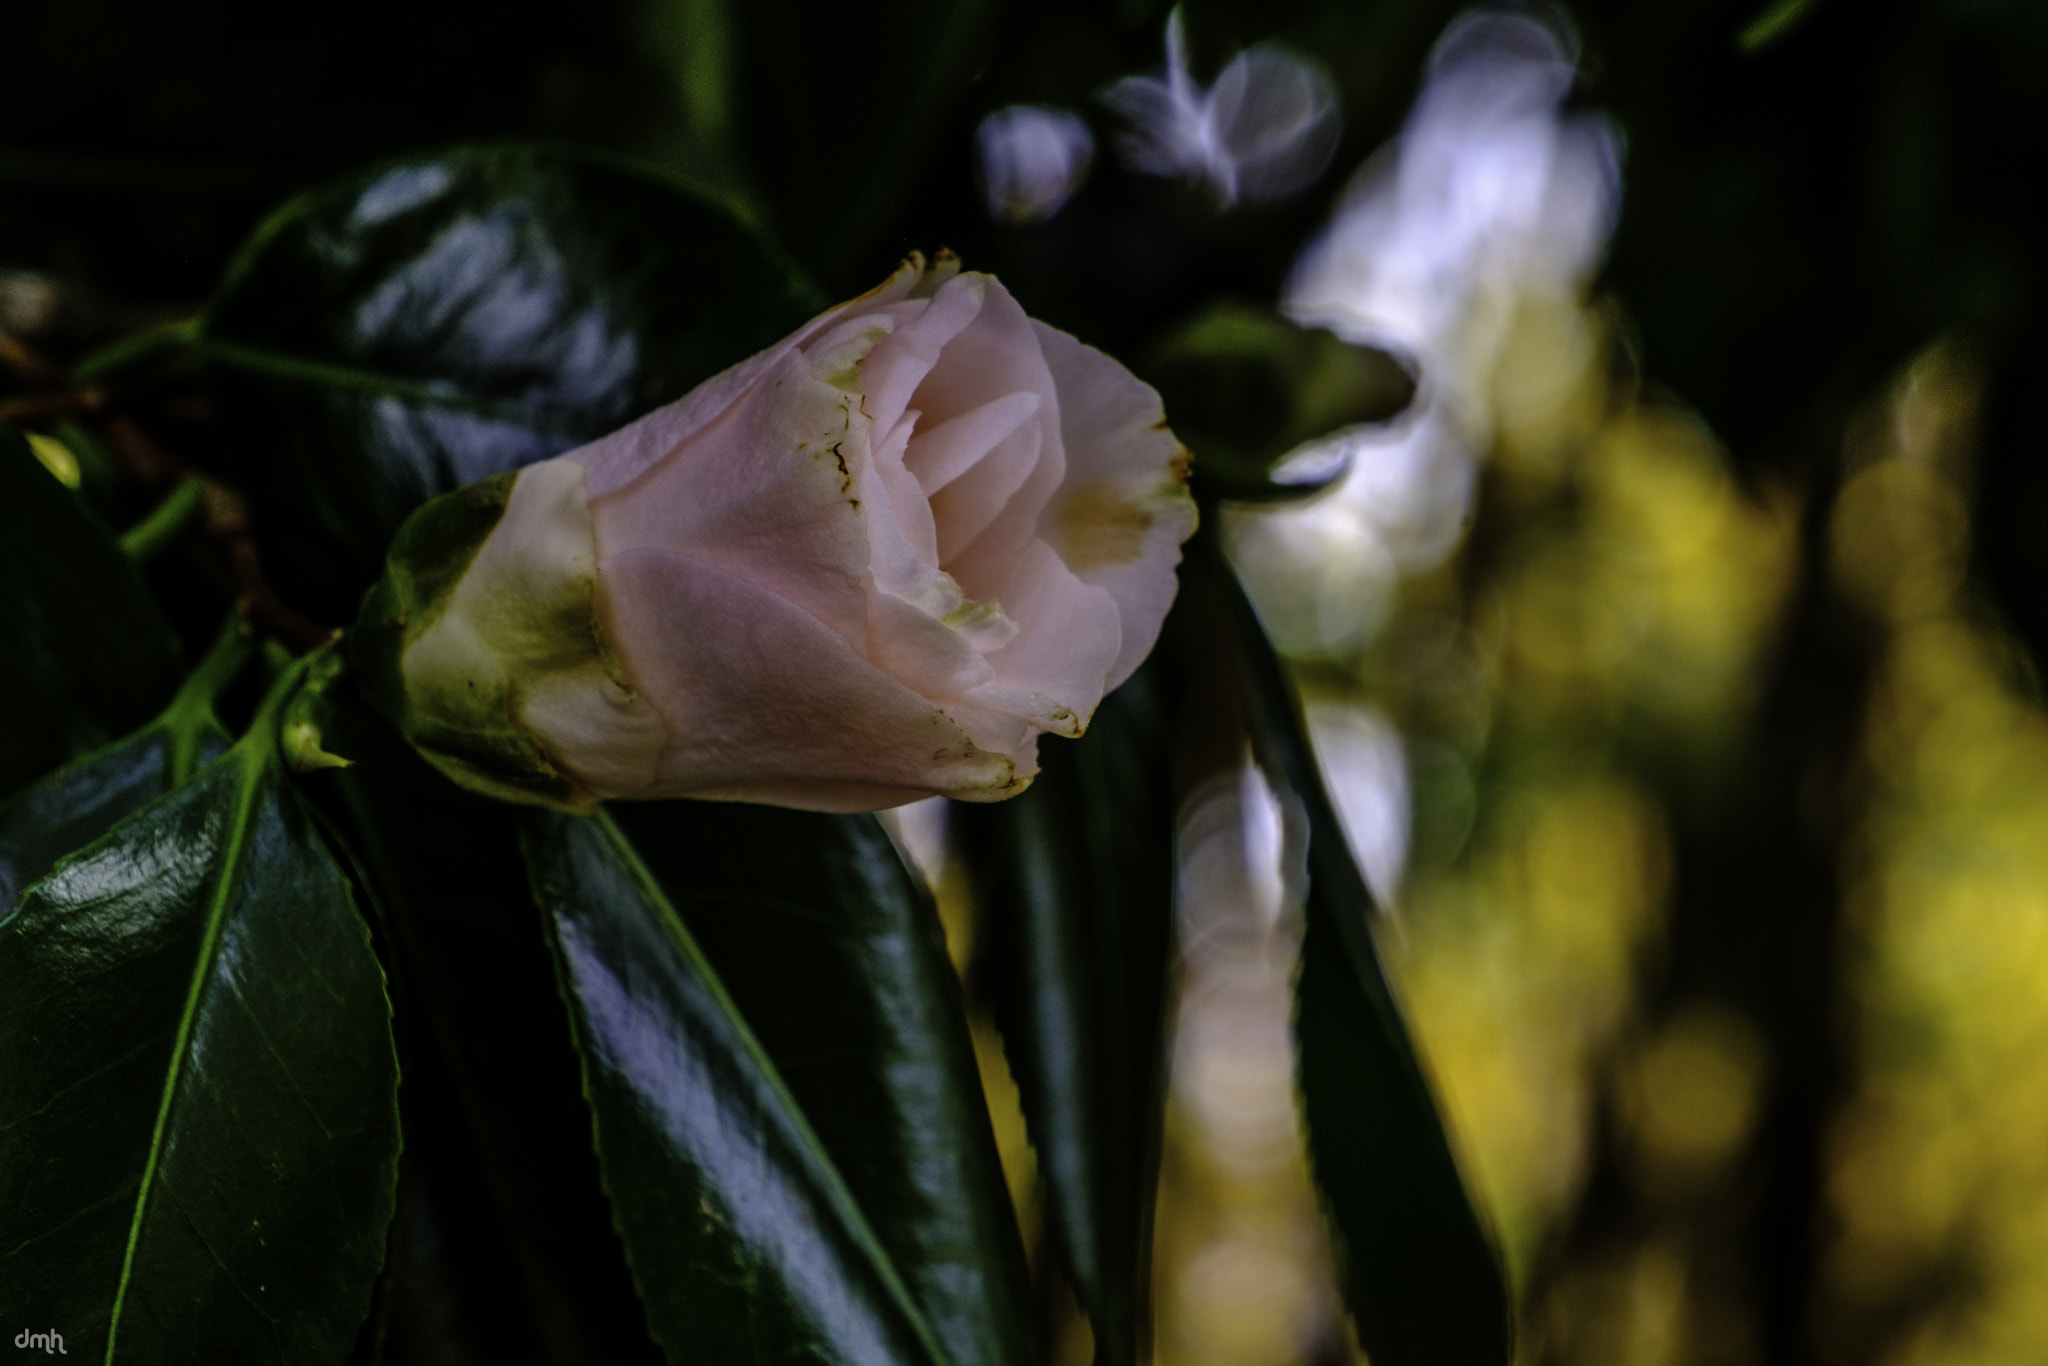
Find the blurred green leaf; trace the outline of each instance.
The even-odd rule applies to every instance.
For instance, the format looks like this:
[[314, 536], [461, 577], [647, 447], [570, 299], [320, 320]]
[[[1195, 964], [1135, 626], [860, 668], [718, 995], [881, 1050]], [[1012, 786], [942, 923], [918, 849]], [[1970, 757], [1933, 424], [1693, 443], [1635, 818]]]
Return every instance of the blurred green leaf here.
[[188, 780], [229, 747], [230, 738], [213, 715], [213, 699], [253, 653], [253, 646], [241, 637], [237, 619], [184, 685], [165, 712], [138, 732], [56, 770], [0, 806], [0, 916], [13, 908], [22, 891], [48, 873], [61, 858], [100, 839], [118, 822]]
[[[914, 246], [930, 250], [946, 243], [891, 239], [932, 153], [942, 145], [973, 80], [988, 58], [997, 0], [876, 0], [855, 13], [821, 0], [748, 0], [715, 6], [704, 0], [659, 0], [680, 18], [722, 9], [736, 59], [726, 66], [699, 60], [684, 77], [687, 102], [702, 108], [721, 98], [729, 129], [776, 230], [798, 256], [827, 279], [851, 291], [878, 283], [895, 256]], [[707, 25], [671, 24], [681, 38], [679, 53], [701, 48]], [[705, 91], [709, 74], [725, 89], [716, 97]]]
[[791, 1093], [661, 887], [610, 819], [525, 813], [524, 842], [536, 892], [544, 907], [581, 1057], [604, 1178], [654, 1333], [673, 1361], [921, 1363], [938, 1366], [951, 1360]]
[[1391, 354], [1345, 342], [1326, 330], [1303, 328], [1261, 306], [1225, 299], [1169, 330], [1147, 347], [1142, 373], [1158, 388], [1175, 432], [1194, 454], [1194, 484], [1198, 497], [1256, 503], [1290, 502], [1314, 494], [1343, 476], [1349, 464], [1337, 459], [1307, 470], [1275, 469], [1295, 449], [1348, 428], [1387, 423], [1407, 409], [1415, 396], [1415, 379]]
[[0, 795], [11, 793], [70, 758], [96, 749], [144, 722], [166, 702], [178, 683], [178, 643], [125, 556], [87, 512], [77, 496], [50, 476], [17, 431], [0, 424], [0, 712], [7, 720], [0, 732]]
[[523, 865], [513, 808], [472, 796], [435, 771], [359, 701], [337, 690], [322, 721], [322, 746], [355, 761], [349, 769], [323, 769], [298, 779], [358, 854], [393, 964], [399, 1018], [406, 1142], [400, 1216], [379, 1312], [388, 1323], [380, 1361], [440, 1363], [455, 1344], [478, 1360], [621, 1366], [658, 1361], [602, 1191], [569, 1026]]
[[1776, 0], [1762, 9], [1738, 32], [1735, 45], [1743, 53], [1753, 55], [1767, 49], [1783, 39], [1803, 20], [1814, 5], [1815, 0]]
[[1174, 814], [1155, 666], [1150, 666], [1105, 699], [1082, 739], [1041, 743], [1042, 772], [1024, 795], [999, 804], [955, 807], [955, 818], [978, 874], [976, 894], [987, 942], [979, 952], [1039, 1165], [1052, 1234], [1094, 1331], [1098, 1364], [1116, 1366], [1146, 1360], [1152, 1219], [1157, 1182], [1166, 989], [1172, 926]]
[[251, 499], [253, 529], [272, 581], [290, 605], [330, 625], [350, 619], [400, 521], [428, 497], [566, 450], [615, 429], [787, 334], [822, 303], [786, 260], [724, 209], [680, 184], [586, 152], [507, 146], [463, 149], [396, 162], [301, 197], [270, 218], [235, 265], [195, 331], [194, 346], [215, 363], [222, 472]]
[[1377, 1366], [1506, 1363], [1511, 1357], [1512, 1311], [1499, 1261], [1467, 1194], [1429, 1086], [1372, 939], [1371, 921], [1376, 911], [1328, 795], [1295, 696], [1251, 606], [1213, 544], [1203, 537], [1192, 546], [1183, 574], [1189, 610], [1212, 612], [1235, 641], [1255, 751], [1272, 779], [1299, 798], [1308, 819], [1308, 883], [1295, 1019], [1299, 1075], [1314, 1173], [1337, 1233], [1343, 1289], [1365, 1349]]
[[346, 880], [284, 779], [262, 718], [256, 732], [186, 786], [148, 806], [34, 888], [0, 925], [0, 1070], [0, 1222], [0, 1293], [14, 1318], [62, 1331], [68, 1348], [108, 1360], [333, 1363], [353, 1342], [384, 1254], [398, 1156], [397, 1073], [382, 975]]

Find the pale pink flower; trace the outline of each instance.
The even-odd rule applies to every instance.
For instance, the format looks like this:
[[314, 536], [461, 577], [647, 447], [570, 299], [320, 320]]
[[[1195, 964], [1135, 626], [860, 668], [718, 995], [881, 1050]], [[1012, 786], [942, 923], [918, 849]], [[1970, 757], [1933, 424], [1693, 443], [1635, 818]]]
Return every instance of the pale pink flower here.
[[[999, 283], [943, 257], [930, 266], [915, 256], [884, 284], [620, 431], [519, 473], [477, 554], [430, 624], [400, 627], [401, 725], [428, 756], [472, 787], [573, 806], [602, 798], [693, 796], [841, 811], [884, 808], [933, 794], [986, 802], [1019, 793], [1036, 772], [1038, 735], [1079, 736], [1097, 706], [1148, 654], [1175, 593], [1179, 547], [1195, 526], [1183, 448], [1166, 427], [1158, 396], [1110, 358], [1027, 316]], [[522, 740], [531, 744], [516, 775], [497, 757]], [[402, 572], [403, 532], [386, 581]]]

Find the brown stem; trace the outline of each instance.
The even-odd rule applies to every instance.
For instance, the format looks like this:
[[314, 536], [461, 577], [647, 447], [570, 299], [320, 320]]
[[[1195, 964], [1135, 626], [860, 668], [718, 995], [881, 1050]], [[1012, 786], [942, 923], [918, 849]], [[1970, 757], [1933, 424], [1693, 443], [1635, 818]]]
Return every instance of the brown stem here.
[[263, 573], [258, 552], [248, 530], [247, 510], [239, 497], [221, 485], [207, 481], [207, 514], [203, 524], [206, 535], [213, 541], [227, 563], [236, 592], [236, 610], [260, 634], [277, 640], [297, 655], [328, 641], [333, 634], [294, 611], [271, 590]]
[[63, 383], [63, 375], [59, 368], [25, 343], [0, 329], [0, 368], [4, 368], [26, 383], [38, 387], [53, 387]]
[[[249, 533], [247, 510], [239, 496], [214, 480], [206, 479], [207, 505], [201, 528], [224, 560], [231, 578], [237, 610], [257, 633], [277, 640], [296, 654], [305, 652], [329, 640], [331, 633], [289, 607], [268, 585], [255, 544]], [[104, 424], [105, 435], [117, 455], [141, 483], [161, 488], [196, 473], [159, 445], [139, 424], [124, 415], [112, 415]]]
[[95, 388], [19, 395], [0, 400], [0, 420], [11, 422], [37, 421], [57, 417], [73, 416], [95, 412], [105, 405], [105, 395]]

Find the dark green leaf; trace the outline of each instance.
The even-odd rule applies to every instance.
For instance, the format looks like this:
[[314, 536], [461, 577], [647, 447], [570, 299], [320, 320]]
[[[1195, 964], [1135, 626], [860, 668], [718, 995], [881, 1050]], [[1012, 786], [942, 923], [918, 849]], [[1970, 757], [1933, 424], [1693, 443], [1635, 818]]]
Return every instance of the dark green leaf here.
[[1301, 327], [1264, 307], [1224, 300], [1166, 332], [1147, 349], [1143, 374], [1158, 388], [1175, 431], [1194, 455], [1194, 484], [1197, 497], [1257, 503], [1295, 502], [1327, 487], [1348, 472], [1346, 459], [1323, 460], [1311, 469], [1280, 465], [1298, 447], [1347, 428], [1389, 423], [1411, 405], [1417, 389], [1414, 376], [1390, 353], [1347, 343], [1325, 329]]
[[1375, 908], [1325, 789], [1295, 698], [1253, 610], [1212, 543], [1196, 542], [1182, 574], [1187, 610], [1214, 613], [1235, 638], [1255, 747], [1273, 779], [1295, 793], [1309, 817], [1308, 884], [1295, 1024], [1300, 1082], [1315, 1174], [1338, 1234], [1343, 1288], [1363, 1344], [1376, 1366], [1483, 1365], [1510, 1360], [1511, 1311], [1499, 1262], [1466, 1192], [1427, 1082], [1374, 944], [1370, 924]]
[[417, 757], [392, 730], [357, 701], [339, 693], [322, 727], [322, 746], [355, 760], [352, 768], [323, 770], [301, 781], [361, 857], [396, 977], [407, 1141], [391, 1274], [386, 1277], [384, 1363], [440, 1363], [453, 1341], [477, 1360], [618, 1366], [658, 1361], [603, 1194], [567, 1020], [525, 873], [512, 808], [464, 793]]
[[733, 803], [674, 802], [621, 805], [612, 816], [697, 942], [794, 1097], [952, 1359], [995, 1366], [1033, 1363], [1030, 1286], [1020, 1237], [998, 1157], [958, 985], [931, 898], [911, 876], [873, 816], [836, 816]]
[[1146, 1359], [1152, 1217], [1158, 1160], [1165, 997], [1171, 939], [1173, 882], [1173, 807], [1154, 665], [1106, 698], [1082, 740], [1041, 742], [1042, 772], [1027, 793], [1006, 803], [954, 809], [979, 875], [977, 898], [988, 941], [980, 954], [1039, 1165], [1050, 1225], [1061, 1256], [1093, 1325], [1098, 1363], [1117, 1366]]
[[604, 1178], [654, 1332], [673, 1362], [946, 1363], [949, 1359], [810, 1125], [672, 905], [611, 820], [527, 812], [524, 829], [529, 866], [545, 912], [582, 1060]]
[[49, 872], [61, 858], [101, 838], [118, 822], [167, 792], [179, 782], [179, 754], [188, 752], [203, 766], [228, 748], [229, 737], [214, 724], [188, 739], [163, 717], [127, 738], [53, 772], [0, 807], [0, 914], [12, 908], [23, 890]]
[[[692, 103], [727, 123], [722, 132], [745, 154], [749, 176], [760, 186], [771, 223], [804, 261], [849, 290], [878, 283], [896, 254], [915, 246], [929, 250], [945, 243], [886, 240], [986, 58], [998, 5], [992, 0], [873, 0], [855, 15], [822, 0], [659, 0], [669, 14]], [[722, 12], [733, 58], [707, 51], [706, 12]]]
[[74, 756], [96, 749], [144, 722], [166, 703], [178, 681], [178, 644], [125, 557], [74, 496], [45, 470], [16, 431], [0, 424], [0, 717], [0, 796], [14, 791]]
[[613, 430], [785, 335], [821, 304], [790, 267], [727, 212], [676, 183], [564, 148], [468, 148], [396, 163], [299, 198], [265, 225], [224, 284], [197, 331], [196, 346], [216, 363], [223, 472], [248, 495], [268, 574], [289, 603], [331, 625], [350, 620], [400, 521], [427, 498], [565, 450]]
[[145, 808], [33, 889], [0, 928], [0, 1136], [0, 1295], [14, 1320], [64, 1333], [69, 1353], [119, 1361], [334, 1363], [350, 1348], [384, 1254], [399, 1147], [396, 1063], [381, 972], [344, 877], [285, 782], [262, 722], [259, 730], [187, 785]]
[[53, 772], [0, 806], [0, 918], [13, 908], [22, 891], [53, 869], [59, 860], [106, 835], [116, 823], [188, 780], [228, 748], [230, 739], [213, 715], [213, 698], [240, 670], [254, 648], [241, 638], [237, 620], [186, 682], [165, 712], [137, 733]]

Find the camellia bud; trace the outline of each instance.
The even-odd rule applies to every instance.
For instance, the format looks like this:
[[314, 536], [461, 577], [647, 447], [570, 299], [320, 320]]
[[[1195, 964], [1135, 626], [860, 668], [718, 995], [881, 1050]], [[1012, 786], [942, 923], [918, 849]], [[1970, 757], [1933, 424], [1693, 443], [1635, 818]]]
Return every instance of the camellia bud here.
[[1035, 774], [1038, 735], [1079, 736], [1100, 700], [1148, 654], [1174, 595], [1179, 548], [1195, 525], [1184, 450], [1165, 425], [1157, 395], [1111, 359], [1026, 316], [999, 283], [942, 257], [930, 267], [916, 256], [883, 285], [618, 432], [563, 456], [457, 490], [420, 508], [401, 529], [349, 641], [368, 695], [422, 753], [460, 783], [497, 797], [573, 808], [610, 798], [702, 797], [841, 811], [883, 808], [937, 793], [978, 802], [1015, 795]]

